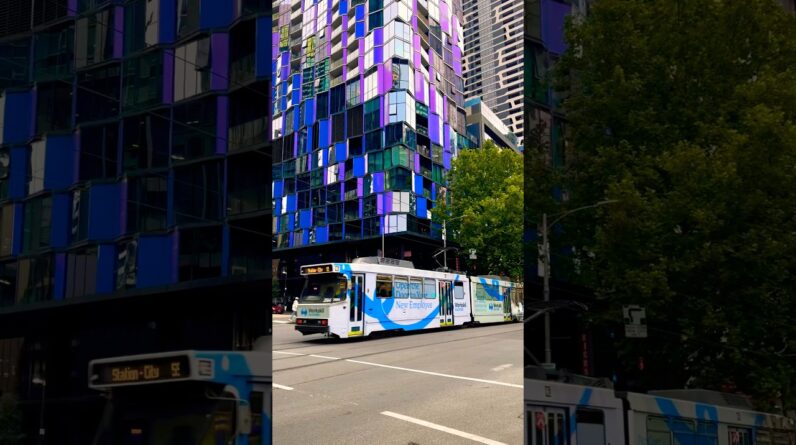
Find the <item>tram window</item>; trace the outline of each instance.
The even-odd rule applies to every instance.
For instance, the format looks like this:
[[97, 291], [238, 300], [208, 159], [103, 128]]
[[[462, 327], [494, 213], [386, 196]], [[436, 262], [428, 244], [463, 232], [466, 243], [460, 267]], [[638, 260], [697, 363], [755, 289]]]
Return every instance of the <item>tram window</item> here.
[[392, 286], [393, 286], [392, 276], [386, 275], [377, 275], [376, 281], [377, 297], [382, 298], [392, 298], [393, 294]]
[[672, 427], [675, 443], [694, 443], [694, 431], [696, 431], [694, 420], [678, 419], [672, 419]]
[[423, 293], [423, 280], [419, 278], [410, 278], [410, 290], [409, 297], [413, 299], [419, 299], [423, 298], [422, 291]]
[[393, 296], [396, 298], [409, 298], [409, 289], [407, 279], [406, 277], [401, 277], [395, 276], [393, 284]]
[[425, 279], [423, 283], [424, 288], [423, 291], [423, 297], [427, 299], [436, 299], [436, 286], [434, 280]]
[[752, 445], [751, 434], [751, 430], [747, 428], [728, 427], [728, 443], [731, 445]]
[[654, 416], [647, 416], [647, 441], [648, 445], [672, 445], [672, 438], [670, 429], [665, 418]]
[[454, 298], [457, 299], [463, 299], [464, 297], [464, 290], [463, 283], [459, 282], [455, 282], [454, 293]]
[[601, 410], [579, 409], [576, 412], [576, 418], [578, 445], [605, 445], [605, 437], [604, 414]]
[[251, 445], [261, 445], [262, 441], [263, 408], [264, 394], [260, 391], [252, 391], [250, 398], [250, 407], [251, 411], [252, 427], [248, 442]]
[[718, 430], [716, 422], [702, 421], [697, 421], [697, 438], [696, 445], [716, 445], [718, 442]]

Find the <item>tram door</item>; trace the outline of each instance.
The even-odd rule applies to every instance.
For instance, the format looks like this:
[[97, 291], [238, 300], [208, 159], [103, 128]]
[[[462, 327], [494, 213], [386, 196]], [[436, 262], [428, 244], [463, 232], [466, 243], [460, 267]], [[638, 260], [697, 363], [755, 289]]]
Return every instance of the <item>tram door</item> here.
[[364, 326], [363, 309], [364, 301], [363, 297], [364, 293], [364, 275], [352, 275], [352, 288], [350, 293], [351, 297], [349, 312], [349, 336], [360, 336], [364, 334]]
[[526, 444], [531, 445], [572, 445], [570, 439], [567, 429], [567, 424], [566, 413], [564, 409], [538, 406], [528, 406], [526, 409]]
[[451, 326], [453, 323], [453, 313], [452, 309], [453, 305], [452, 298], [452, 283], [448, 281], [439, 281], [439, 300], [440, 322], [440, 326]]

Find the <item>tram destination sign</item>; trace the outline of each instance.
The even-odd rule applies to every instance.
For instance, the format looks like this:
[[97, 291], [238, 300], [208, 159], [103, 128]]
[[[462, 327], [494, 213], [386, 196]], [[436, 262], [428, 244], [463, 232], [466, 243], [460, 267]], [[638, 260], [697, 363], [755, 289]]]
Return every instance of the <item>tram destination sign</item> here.
[[325, 264], [327, 265], [307, 266], [301, 266], [301, 274], [312, 274], [329, 273], [333, 272], [333, 268], [331, 264]]
[[119, 385], [152, 383], [189, 378], [191, 374], [189, 357], [184, 355], [169, 356], [134, 360], [96, 363], [92, 364], [91, 375], [92, 379], [91, 384], [98, 386], [112, 386]]

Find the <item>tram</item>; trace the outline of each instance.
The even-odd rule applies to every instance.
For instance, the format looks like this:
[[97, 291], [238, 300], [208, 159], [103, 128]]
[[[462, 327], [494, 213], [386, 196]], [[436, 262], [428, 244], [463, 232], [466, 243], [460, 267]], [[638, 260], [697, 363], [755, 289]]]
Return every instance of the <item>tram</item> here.
[[305, 335], [318, 333], [341, 338], [359, 337], [382, 331], [409, 331], [479, 324], [518, 321], [522, 319], [522, 284], [491, 276], [468, 276], [458, 273], [415, 269], [412, 262], [378, 257], [362, 257], [348, 263], [329, 263], [303, 266], [300, 270], [306, 281], [298, 304], [295, 329]]
[[736, 395], [704, 390], [678, 390], [654, 391], [647, 394], [618, 392], [613, 389], [542, 380], [525, 379], [525, 444], [530, 445], [748, 445], [796, 445], [796, 429], [793, 419], [784, 416], [756, 411], [746, 399]]
[[94, 445], [216, 444], [243, 445], [271, 445], [271, 355], [263, 352], [185, 351], [136, 355], [94, 360], [89, 363], [89, 387], [106, 393], [107, 402], [101, 423], [95, 436]]

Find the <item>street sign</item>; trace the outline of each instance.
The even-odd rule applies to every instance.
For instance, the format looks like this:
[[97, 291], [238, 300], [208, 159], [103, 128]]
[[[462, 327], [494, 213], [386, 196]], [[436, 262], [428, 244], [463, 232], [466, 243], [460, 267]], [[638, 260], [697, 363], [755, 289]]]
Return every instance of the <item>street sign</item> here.
[[625, 336], [628, 338], [647, 338], [646, 312], [644, 307], [634, 305], [629, 305], [627, 306], [623, 306], [623, 317], [625, 325]]

